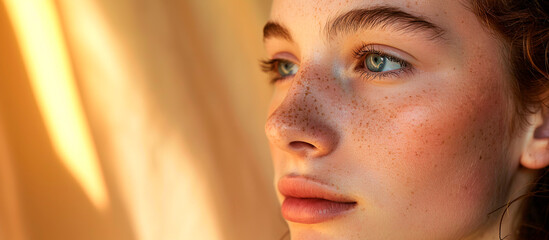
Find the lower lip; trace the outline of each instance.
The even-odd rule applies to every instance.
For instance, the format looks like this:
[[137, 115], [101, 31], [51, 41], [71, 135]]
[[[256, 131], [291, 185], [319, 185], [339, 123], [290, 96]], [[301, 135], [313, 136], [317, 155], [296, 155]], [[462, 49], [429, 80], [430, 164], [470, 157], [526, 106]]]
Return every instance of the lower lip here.
[[287, 197], [282, 204], [281, 210], [284, 218], [289, 221], [298, 223], [311, 224], [324, 222], [343, 215], [356, 206], [356, 203], [335, 202], [323, 199], [313, 198], [299, 198]]

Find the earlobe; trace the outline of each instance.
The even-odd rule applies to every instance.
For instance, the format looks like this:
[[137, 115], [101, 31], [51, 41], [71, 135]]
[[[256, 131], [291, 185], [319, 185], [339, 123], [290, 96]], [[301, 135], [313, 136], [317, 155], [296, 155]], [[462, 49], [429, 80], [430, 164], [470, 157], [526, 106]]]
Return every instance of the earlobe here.
[[549, 165], [549, 138], [543, 139], [535, 139], [531, 142], [526, 150], [523, 154], [520, 161], [523, 166], [530, 169], [540, 169], [545, 167]]
[[520, 163], [525, 167], [531, 169], [540, 169], [549, 166], [549, 114], [544, 113], [544, 115], [540, 112], [536, 119], [536, 128], [533, 134], [530, 138], [525, 150], [521, 157]]

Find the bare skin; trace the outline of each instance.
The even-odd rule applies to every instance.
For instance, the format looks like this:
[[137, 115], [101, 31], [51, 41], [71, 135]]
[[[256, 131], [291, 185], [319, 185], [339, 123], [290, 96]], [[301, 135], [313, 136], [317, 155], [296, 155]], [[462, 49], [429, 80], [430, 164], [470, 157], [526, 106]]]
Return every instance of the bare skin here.
[[[503, 59], [501, 45], [460, 1], [448, 0], [403, 1], [399, 0], [377, 1], [332, 0], [306, 1], [274, 0], [270, 22], [277, 26], [265, 36], [265, 44], [269, 59], [277, 60], [271, 67], [277, 80], [266, 126], [275, 169], [275, 185], [286, 176], [301, 176], [316, 180], [336, 189], [336, 193], [356, 201], [356, 207], [333, 219], [312, 224], [288, 220], [292, 239], [498, 239], [499, 214], [487, 215], [527, 189], [526, 185], [532, 181], [533, 169], [545, 167], [549, 159], [531, 157], [533, 152], [541, 152], [547, 142], [533, 139], [532, 132], [543, 121], [539, 114], [530, 116], [533, 124], [511, 133], [514, 116], [510, 85], [513, 80]], [[365, 24], [349, 29], [350, 24], [334, 26], [334, 20], [352, 10], [362, 11], [363, 20], [388, 10], [397, 11], [426, 22], [422, 26], [390, 17], [375, 26]], [[504, 235], [512, 231], [512, 223], [503, 224]], [[366, 61], [383, 62], [383, 68], [375, 68]], [[278, 192], [280, 203], [284, 202], [285, 196]]]

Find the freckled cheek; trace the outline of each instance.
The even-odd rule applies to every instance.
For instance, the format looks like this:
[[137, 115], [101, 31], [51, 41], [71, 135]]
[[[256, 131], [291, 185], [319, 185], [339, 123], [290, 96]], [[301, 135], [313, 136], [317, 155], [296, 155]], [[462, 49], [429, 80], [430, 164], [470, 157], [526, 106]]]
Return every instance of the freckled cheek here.
[[409, 184], [405, 188], [417, 193], [413, 197], [418, 199], [422, 196], [433, 199], [429, 193], [436, 192], [441, 201], [462, 204], [468, 199], [472, 202], [486, 196], [496, 188], [497, 178], [495, 168], [502, 165], [500, 162], [504, 156], [504, 151], [502, 143], [505, 134], [505, 111], [504, 106], [494, 104], [494, 99], [502, 96], [496, 93], [490, 96], [477, 93], [478, 97], [464, 98], [449, 96], [445, 102], [440, 102], [429, 107], [425, 104], [403, 108], [390, 124], [389, 133], [393, 135], [395, 147], [401, 150], [395, 152], [399, 161], [399, 171], [404, 172], [394, 179], [407, 177]]

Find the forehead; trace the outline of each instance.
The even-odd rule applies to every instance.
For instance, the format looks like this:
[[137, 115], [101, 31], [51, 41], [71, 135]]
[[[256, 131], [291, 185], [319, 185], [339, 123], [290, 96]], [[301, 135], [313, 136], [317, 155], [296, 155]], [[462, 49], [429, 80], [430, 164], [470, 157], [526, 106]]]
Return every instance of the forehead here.
[[462, 0], [366, 0], [274, 0], [271, 13], [271, 20], [282, 24], [287, 27], [290, 33], [299, 43], [301, 39], [311, 40], [311, 37], [320, 37], [327, 23], [337, 17], [352, 10], [361, 9], [366, 9], [376, 7], [392, 7], [422, 18], [434, 23], [442, 28], [452, 37], [458, 38], [463, 36], [463, 32], [470, 31], [470, 25], [478, 25], [478, 21], [473, 13], [467, 9], [466, 1]]
[[291, 15], [292, 16], [312, 17], [320, 21], [330, 15], [338, 12], [342, 12], [358, 8], [365, 8], [375, 6], [391, 6], [417, 13], [435, 13], [450, 9], [455, 10], [459, 9], [452, 9], [458, 5], [465, 8], [464, 1], [458, 0], [365, 0], [292, 0], [274, 0], [271, 15], [274, 18]]

